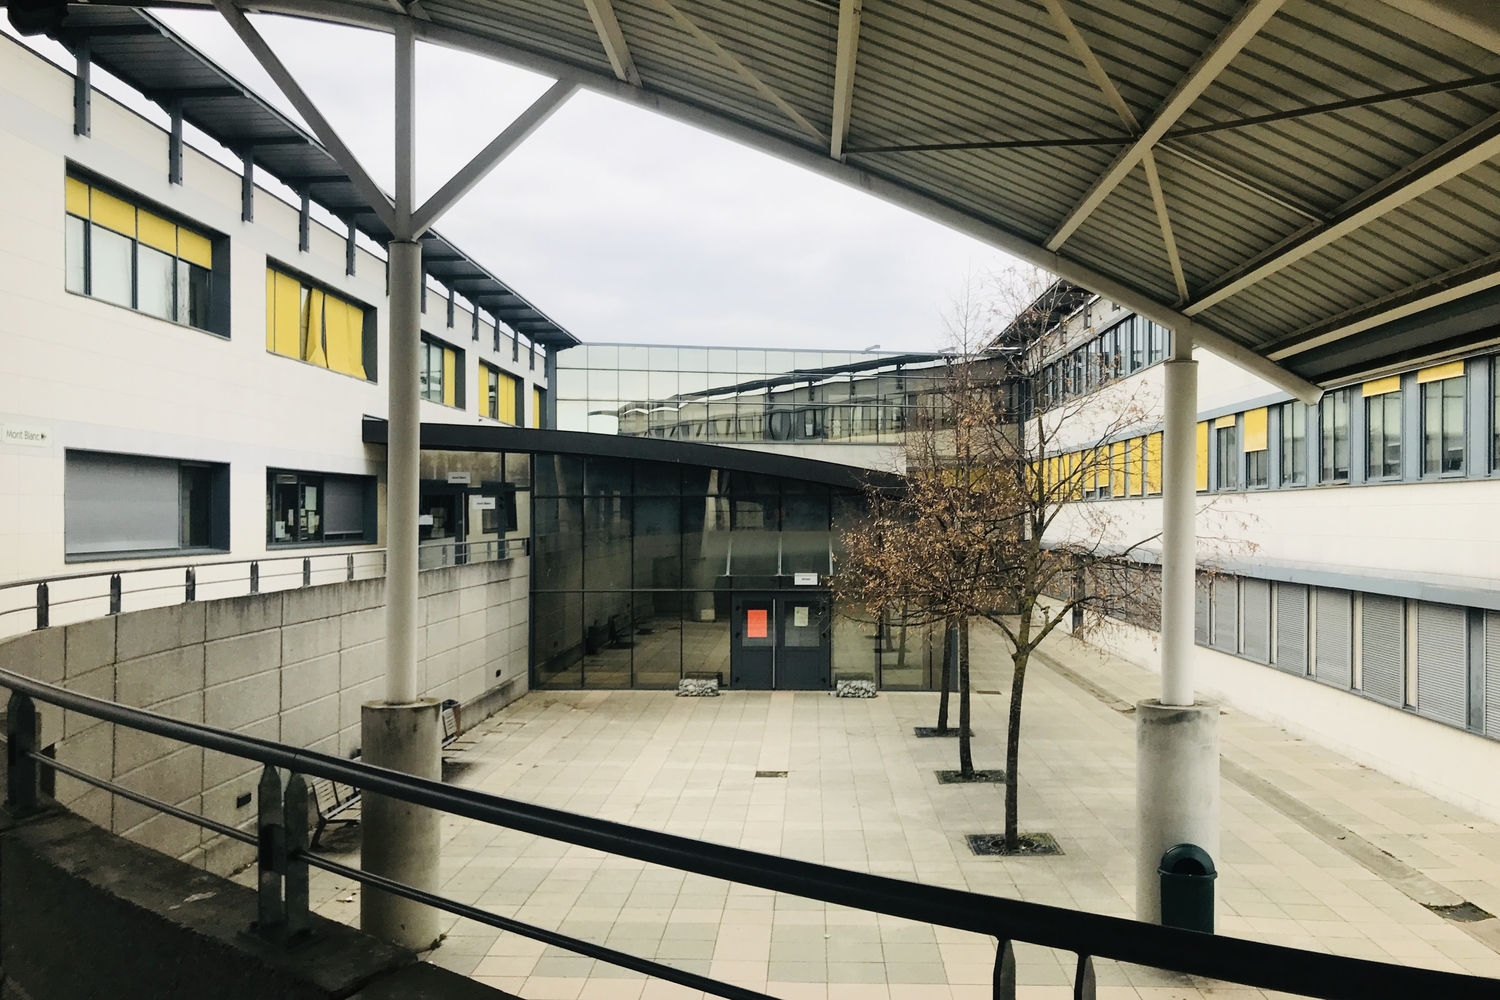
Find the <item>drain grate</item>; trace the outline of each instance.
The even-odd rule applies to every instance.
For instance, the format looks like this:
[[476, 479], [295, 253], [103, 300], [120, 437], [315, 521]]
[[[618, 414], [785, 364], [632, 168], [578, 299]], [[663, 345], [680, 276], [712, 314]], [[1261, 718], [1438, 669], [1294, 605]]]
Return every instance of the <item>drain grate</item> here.
[[[942, 730], [936, 727], [919, 726], [914, 728], [914, 734], [919, 738], [951, 737], [955, 738], [959, 736], [960, 730], [956, 727], [950, 727]], [[970, 729], [968, 734], [972, 739], [975, 733]]]

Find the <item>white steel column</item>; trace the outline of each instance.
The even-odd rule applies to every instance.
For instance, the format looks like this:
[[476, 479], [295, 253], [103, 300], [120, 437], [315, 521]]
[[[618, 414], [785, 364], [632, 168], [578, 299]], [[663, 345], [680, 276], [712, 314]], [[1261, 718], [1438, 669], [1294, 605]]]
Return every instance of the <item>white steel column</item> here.
[[1197, 363], [1192, 360], [1192, 340], [1188, 333], [1174, 330], [1172, 355], [1166, 363], [1163, 440], [1162, 526], [1161, 697], [1137, 704], [1137, 757], [1136, 918], [1157, 924], [1161, 920], [1159, 863], [1166, 850], [1183, 843], [1196, 844], [1217, 860], [1219, 849], [1219, 770], [1218, 705], [1194, 699], [1196, 557]]
[[[414, 35], [408, 22], [395, 31], [395, 185], [393, 238], [388, 247], [390, 299], [388, 388], [387, 505], [387, 669], [385, 701], [362, 706], [362, 750], [366, 763], [434, 780], [441, 780], [441, 730], [437, 700], [418, 698], [417, 646], [419, 599], [418, 530], [420, 433], [419, 356], [422, 249], [413, 226], [414, 95]], [[369, 793], [362, 808], [361, 863], [365, 869], [430, 892], [440, 889], [440, 815], [435, 811]], [[361, 897], [361, 928], [375, 936], [418, 952], [434, 946], [441, 930], [435, 909], [370, 888]]]

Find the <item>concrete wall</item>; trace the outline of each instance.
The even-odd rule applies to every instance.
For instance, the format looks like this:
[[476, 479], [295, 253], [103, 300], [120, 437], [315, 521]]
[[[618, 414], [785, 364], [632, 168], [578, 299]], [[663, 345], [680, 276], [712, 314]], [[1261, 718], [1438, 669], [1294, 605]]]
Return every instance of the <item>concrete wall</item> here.
[[[384, 580], [368, 580], [148, 610], [29, 633], [0, 644], [0, 667], [154, 712], [347, 757], [360, 743], [360, 705], [381, 698], [384, 667]], [[427, 571], [421, 575], [420, 691], [474, 705], [471, 721], [527, 689], [527, 559]], [[56, 744], [58, 759], [180, 807], [238, 826], [253, 820], [253, 801], [239, 807], [236, 798], [254, 791], [259, 769], [240, 760], [42, 706], [42, 744]], [[55, 792], [60, 803], [103, 827], [192, 863], [223, 872], [249, 859], [248, 848], [60, 775]]]

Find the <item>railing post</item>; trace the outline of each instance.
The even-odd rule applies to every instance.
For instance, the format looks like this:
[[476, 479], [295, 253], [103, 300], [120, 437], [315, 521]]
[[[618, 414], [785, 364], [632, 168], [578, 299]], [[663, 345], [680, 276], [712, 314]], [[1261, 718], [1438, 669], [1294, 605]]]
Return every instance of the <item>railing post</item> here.
[[285, 872], [285, 832], [280, 778], [274, 767], [267, 765], [263, 768], [257, 791], [258, 805], [258, 918], [254, 929], [266, 938], [274, 938], [281, 933], [284, 920], [282, 893], [282, 877]]
[[28, 754], [39, 747], [39, 716], [30, 697], [19, 693], [12, 693], [8, 701], [6, 730], [7, 734], [7, 787], [6, 806], [13, 816], [33, 812], [38, 807], [39, 769], [37, 762]]
[[1073, 993], [1073, 1000], [1096, 1000], [1096, 982], [1094, 968], [1091, 956], [1084, 954], [1079, 954], [1077, 963]]
[[196, 598], [196, 581], [195, 568], [189, 566], [185, 572], [185, 600], [188, 602], [194, 602]]
[[113, 615], [121, 613], [122, 601], [122, 581], [119, 573], [115, 573], [110, 576], [109, 614]]
[[1012, 940], [1004, 939], [998, 942], [992, 986], [994, 1000], [1016, 1000], [1016, 970]]
[[309, 899], [309, 869], [302, 852], [309, 851], [309, 802], [307, 782], [301, 774], [293, 773], [288, 779], [284, 800], [285, 852], [285, 932], [288, 941], [310, 932]]
[[352, 583], [355, 579], [355, 558], [353, 553], [349, 553], [346, 558], [347, 581]]
[[311, 562], [310, 557], [304, 557], [302, 564], [302, 587], [308, 587], [311, 585]]
[[250, 565], [250, 593], [254, 594], [259, 592], [259, 580], [260, 574], [258, 561], [252, 561]]
[[40, 630], [49, 627], [50, 616], [49, 597], [49, 588], [47, 582], [42, 582], [37, 585], [36, 604], [36, 629]]

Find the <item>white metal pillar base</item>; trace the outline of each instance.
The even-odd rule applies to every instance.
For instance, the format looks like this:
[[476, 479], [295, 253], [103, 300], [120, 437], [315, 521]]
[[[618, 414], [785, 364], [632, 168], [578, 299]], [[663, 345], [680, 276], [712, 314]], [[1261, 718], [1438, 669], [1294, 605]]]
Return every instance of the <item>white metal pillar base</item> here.
[[[440, 889], [440, 814], [434, 810], [367, 792], [362, 798], [361, 811], [362, 836], [361, 865], [365, 870], [436, 894]], [[366, 703], [362, 707], [362, 762], [432, 780], [441, 780], [441, 737], [440, 702], [435, 699], [422, 699], [409, 704]], [[440, 935], [438, 910], [366, 886], [361, 896], [360, 929], [378, 938], [417, 952], [433, 948]]]
[[1136, 919], [1160, 924], [1160, 886], [1157, 868], [1163, 854], [1176, 844], [1192, 843], [1206, 851], [1219, 866], [1219, 706], [1202, 700], [1191, 706], [1171, 706], [1153, 699], [1139, 702], [1136, 707], [1136, 806], [1137, 810], [1136, 877]]

